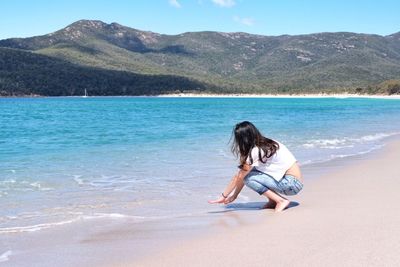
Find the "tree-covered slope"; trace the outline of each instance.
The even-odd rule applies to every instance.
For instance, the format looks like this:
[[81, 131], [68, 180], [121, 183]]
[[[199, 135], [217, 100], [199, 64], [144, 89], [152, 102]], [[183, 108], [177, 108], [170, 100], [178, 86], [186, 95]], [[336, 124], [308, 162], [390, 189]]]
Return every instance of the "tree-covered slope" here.
[[0, 48], [0, 95], [7, 96], [29, 95], [60, 96], [76, 96], [83, 95], [86, 88], [89, 95], [150, 95], [174, 92], [177, 90], [200, 91], [205, 89], [205, 85], [196, 81], [183, 77], [168, 75], [150, 75], [136, 74], [128, 72], [108, 70], [90, 67], [76, 65], [62, 60], [21, 50], [5, 48]]

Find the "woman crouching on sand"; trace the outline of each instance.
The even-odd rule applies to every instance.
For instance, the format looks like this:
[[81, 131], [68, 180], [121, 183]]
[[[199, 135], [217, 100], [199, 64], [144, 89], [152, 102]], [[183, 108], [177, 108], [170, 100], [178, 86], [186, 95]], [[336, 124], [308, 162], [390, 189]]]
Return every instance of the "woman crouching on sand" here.
[[259, 194], [268, 197], [268, 202], [263, 208], [274, 208], [276, 212], [282, 211], [289, 205], [290, 201], [280, 195], [295, 195], [300, 192], [303, 187], [301, 172], [299, 167], [295, 158], [285, 145], [263, 136], [257, 128], [250, 122], [244, 121], [236, 125], [234, 129], [234, 141], [232, 145], [232, 152], [239, 157], [240, 161], [239, 171], [232, 179], [224, 191], [219, 199], [210, 201], [211, 204], [218, 203], [228, 204], [234, 201], [241, 191], [244, 185], [246, 185]]

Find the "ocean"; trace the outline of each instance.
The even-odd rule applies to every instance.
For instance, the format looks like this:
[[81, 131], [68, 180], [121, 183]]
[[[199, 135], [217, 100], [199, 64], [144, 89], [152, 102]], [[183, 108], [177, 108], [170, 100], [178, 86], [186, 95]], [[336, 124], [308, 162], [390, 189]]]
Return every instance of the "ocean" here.
[[[387, 99], [347, 98], [208, 98], [111, 97], [60, 98], [0, 98], [0, 241], [6, 237], [55, 229], [61, 225], [72, 224], [85, 220], [128, 218], [135, 223], [198, 215], [225, 207], [208, 205], [207, 200], [218, 196], [236, 170], [237, 161], [230, 151], [230, 140], [233, 126], [240, 121], [247, 120], [253, 122], [265, 136], [282, 142], [292, 151], [302, 166], [373, 152], [385, 145], [387, 138], [400, 134], [400, 101]], [[247, 196], [243, 194], [239, 200], [245, 201]]]

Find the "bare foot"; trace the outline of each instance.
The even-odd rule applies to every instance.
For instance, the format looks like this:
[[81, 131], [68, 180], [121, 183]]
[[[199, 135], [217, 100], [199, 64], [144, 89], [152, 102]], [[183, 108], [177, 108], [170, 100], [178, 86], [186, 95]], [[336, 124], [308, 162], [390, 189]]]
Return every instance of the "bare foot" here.
[[280, 201], [276, 204], [275, 211], [276, 212], [280, 212], [284, 210], [286, 208], [287, 208], [290, 203], [290, 201], [286, 199], [282, 199], [284, 200]]
[[263, 209], [274, 209], [276, 206], [276, 202], [272, 201], [268, 201], [262, 208]]

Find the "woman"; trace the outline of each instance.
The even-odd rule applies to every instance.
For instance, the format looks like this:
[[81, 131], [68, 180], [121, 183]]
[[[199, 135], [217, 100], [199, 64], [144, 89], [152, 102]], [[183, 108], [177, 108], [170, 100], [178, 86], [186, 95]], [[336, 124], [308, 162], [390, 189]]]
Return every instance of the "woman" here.
[[232, 152], [239, 157], [240, 163], [238, 172], [233, 178], [221, 195], [220, 199], [209, 201], [210, 204], [219, 203], [229, 204], [235, 200], [245, 185], [258, 193], [267, 197], [269, 202], [263, 208], [274, 208], [276, 212], [280, 212], [287, 208], [290, 201], [280, 195], [295, 195], [303, 188], [301, 172], [298, 164], [295, 158], [285, 145], [263, 136], [257, 128], [250, 122], [244, 121], [236, 125], [234, 129], [234, 141], [232, 145]]

